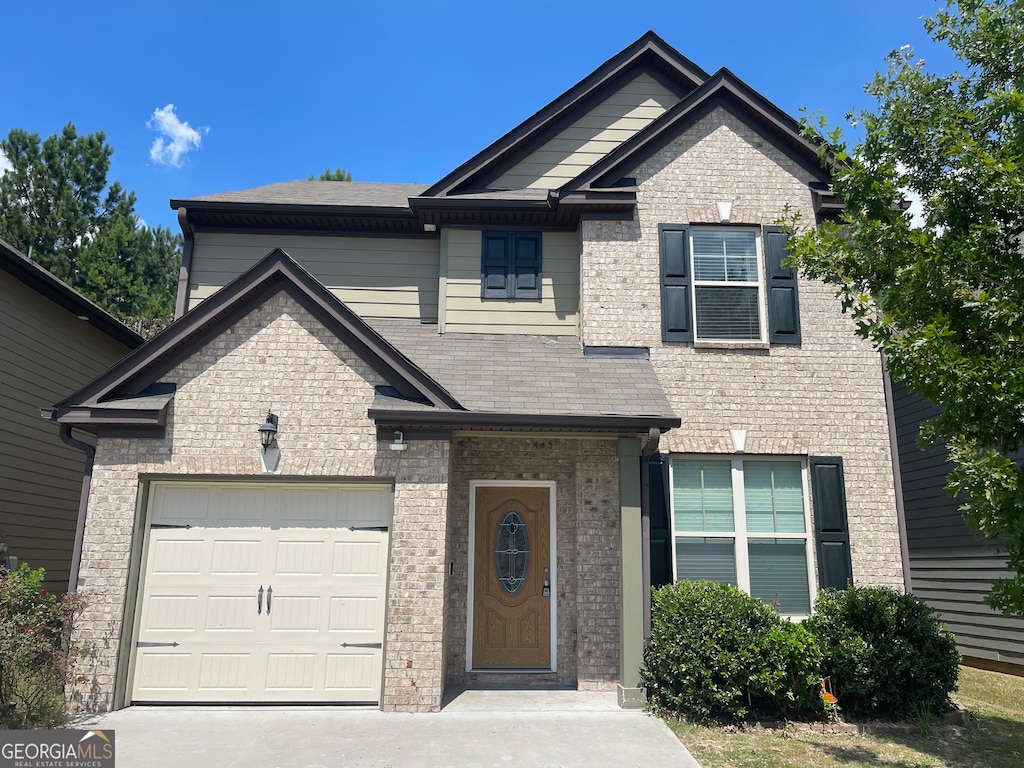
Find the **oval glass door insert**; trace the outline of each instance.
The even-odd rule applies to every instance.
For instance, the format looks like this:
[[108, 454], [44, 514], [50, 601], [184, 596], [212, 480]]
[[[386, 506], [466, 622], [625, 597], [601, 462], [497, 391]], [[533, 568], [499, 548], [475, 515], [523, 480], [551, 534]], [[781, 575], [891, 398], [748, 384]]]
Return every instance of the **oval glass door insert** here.
[[498, 580], [508, 595], [515, 595], [521, 590], [525, 582], [529, 561], [529, 537], [525, 523], [519, 513], [514, 510], [508, 510], [498, 525], [495, 542], [495, 566]]

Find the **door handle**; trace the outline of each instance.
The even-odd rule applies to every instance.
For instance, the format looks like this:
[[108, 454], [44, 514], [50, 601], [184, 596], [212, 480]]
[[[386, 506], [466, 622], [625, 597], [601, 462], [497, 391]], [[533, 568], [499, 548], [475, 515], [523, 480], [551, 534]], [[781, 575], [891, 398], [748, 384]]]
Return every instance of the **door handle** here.
[[272, 591], [273, 593], [272, 587], [268, 585], [267, 592], [267, 611], [268, 617], [271, 613], [271, 609]]
[[258, 615], [262, 614], [263, 598], [264, 590], [261, 584], [258, 593]]

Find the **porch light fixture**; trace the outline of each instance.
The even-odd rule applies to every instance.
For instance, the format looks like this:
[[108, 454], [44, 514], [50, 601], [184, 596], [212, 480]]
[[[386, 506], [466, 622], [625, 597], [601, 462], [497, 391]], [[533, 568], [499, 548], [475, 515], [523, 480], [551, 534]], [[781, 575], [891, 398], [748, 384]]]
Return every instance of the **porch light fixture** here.
[[268, 410], [266, 420], [258, 429], [263, 453], [265, 454], [274, 441], [278, 430], [278, 416]]
[[389, 449], [393, 451], [403, 451], [408, 448], [408, 444], [404, 442], [404, 435], [402, 431], [395, 430], [393, 438], [393, 442], [389, 444]]
[[730, 221], [731, 217], [732, 201], [721, 201], [717, 202], [717, 206], [720, 222], [726, 223]]

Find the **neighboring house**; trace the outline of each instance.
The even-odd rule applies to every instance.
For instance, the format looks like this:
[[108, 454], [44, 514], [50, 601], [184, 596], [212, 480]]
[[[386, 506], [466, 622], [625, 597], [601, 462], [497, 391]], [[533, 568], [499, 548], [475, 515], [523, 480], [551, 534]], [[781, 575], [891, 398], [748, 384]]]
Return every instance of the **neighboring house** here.
[[989, 542], [976, 535], [966, 524], [959, 510], [963, 500], [948, 496], [945, 491], [946, 477], [954, 466], [941, 446], [925, 451], [917, 446], [919, 425], [941, 413], [938, 408], [909, 391], [899, 383], [893, 383], [893, 408], [898, 448], [903, 511], [908, 542], [907, 556], [911, 591], [938, 611], [948, 630], [955, 634], [959, 651], [969, 664], [1019, 675], [1024, 674], [1024, 618], [1006, 616], [983, 603], [994, 580], [1014, 576], [1007, 568], [1007, 556]]
[[46, 587], [54, 592], [68, 590], [85, 464], [84, 452], [61, 440], [61, 433], [73, 441], [95, 442], [92, 435], [42, 421], [39, 410], [81, 387], [144, 342], [142, 337], [4, 242], [0, 240], [0, 362], [4, 368], [0, 381], [0, 544], [8, 549], [3, 555], [46, 570]]
[[783, 264], [786, 237], [774, 226], [787, 204], [810, 222], [836, 211], [815, 153], [795, 122], [725, 69], [710, 76], [651, 32], [433, 186], [299, 181], [173, 202], [186, 239], [177, 320], [166, 331], [55, 408], [57, 422], [92, 427], [100, 434], [80, 580], [90, 602], [79, 635], [94, 648], [76, 697], [82, 707], [107, 708], [138, 702], [372, 702], [390, 710], [436, 710], [447, 686], [554, 686], [616, 690], [635, 702], [651, 582], [702, 576], [731, 581], [798, 617], [810, 613], [818, 585], [904, 585], [881, 360], [854, 332], [827, 285], [801, 280]]

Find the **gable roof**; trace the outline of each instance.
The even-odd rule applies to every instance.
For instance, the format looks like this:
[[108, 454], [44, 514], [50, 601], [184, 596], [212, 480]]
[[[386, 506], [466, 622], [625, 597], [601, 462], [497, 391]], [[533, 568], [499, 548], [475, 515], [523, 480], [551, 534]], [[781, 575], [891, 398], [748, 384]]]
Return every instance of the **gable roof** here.
[[166, 391], [153, 396], [152, 388], [160, 377], [276, 293], [284, 291], [312, 314], [378, 373], [403, 397], [413, 401], [423, 401], [438, 409], [460, 409], [458, 402], [442, 387], [378, 334], [281, 249], [276, 250], [85, 387], [54, 406], [51, 417], [62, 423], [101, 425], [163, 426], [169, 396]]
[[[350, 182], [296, 181], [188, 199], [171, 199], [171, 208], [186, 210], [188, 226], [198, 229], [241, 231], [266, 228], [310, 234], [326, 231], [387, 233], [404, 236], [436, 237], [438, 225], [521, 226], [574, 229], [585, 212], [606, 219], [631, 219], [636, 205], [636, 190], [627, 183], [629, 171], [718, 106], [724, 107], [750, 126], [803, 168], [818, 187], [827, 187], [830, 178], [818, 160], [817, 145], [803, 135], [799, 123], [723, 67], [711, 76], [650, 31], [560, 96], [431, 186]], [[642, 74], [649, 75], [680, 100], [559, 189], [492, 189], [487, 186]], [[832, 214], [837, 205], [826, 190], [814, 193], [817, 211]]]
[[723, 107], [752, 127], [820, 182], [829, 181], [828, 172], [821, 166], [818, 156], [818, 145], [805, 137], [799, 123], [737, 77], [724, 67], [664, 114], [561, 189], [562, 195], [586, 189], [613, 187], [622, 177], [716, 108]]
[[26, 257], [5, 241], [0, 240], [0, 269], [55, 304], [70, 312], [116, 341], [131, 349], [141, 346], [145, 339], [108, 312], [75, 290], [48, 271]]
[[589, 75], [525, 121], [438, 181], [422, 194], [426, 197], [437, 197], [481, 188], [484, 177], [498, 175], [498, 169], [509, 164], [513, 156], [524, 156], [554, 134], [576, 115], [582, 115], [631, 76], [645, 70], [671, 87], [681, 96], [690, 91], [708, 78], [707, 73], [668, 44], [652, 31], [648, 31], [631, 45], [608, 60]]

